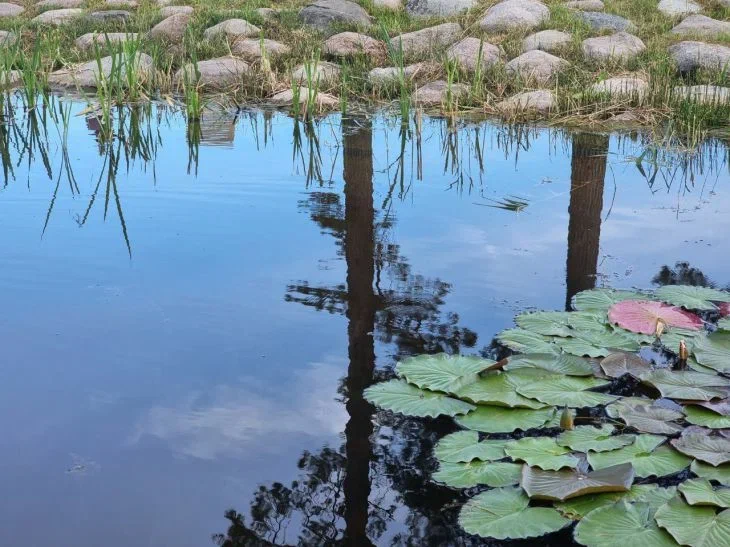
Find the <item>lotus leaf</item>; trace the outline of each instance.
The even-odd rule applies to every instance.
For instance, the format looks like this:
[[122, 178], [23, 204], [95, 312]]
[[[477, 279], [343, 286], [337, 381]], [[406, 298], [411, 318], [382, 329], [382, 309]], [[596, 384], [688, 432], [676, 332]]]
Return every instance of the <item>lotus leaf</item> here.
[[594, 392], [585, 390], [606, 385], [606, 382], [595, 378], [561, 377], [529, 383], [517, 386], [517, 392], [528, 398], [536, 399], [546, 404], [576, 408], [590, 407], [607, 404], [616, 400], [617, 396]]
[[579, 459], [569, 454], [570, 450], [557, 444], [554, 438], [548, 437], [526, 437], [521, 439], [509, 442], [505, 446], [505, 453], [514, 460], [523, 461], [529, 465], [538, 467], [547, 470], [558, 470], [566, 467], [575, 468], [579, 463]]
[[396, 365], [396, 371], [399, 376], [403, 377], [410, 383], [424, 389], [455, 394], [462, 387], [476, 381], [479, 377], [479, 373], [495, 363], [492, 361], [470, 356], [452, 355], [442, 353], [435, 355], [423, 355], [406, 359]]
[[697, 341], [702, 338], [705, 338], [706, 334], [705, 329], [697, 330], [691, 330], [675, 328], [671, 328], [660, 336], [660, 341], [667, 351], [678, 355], [681, 340], [684, 341], [690, 354], [692, 352]]
[[730, 399], [725, 399], [721, 400], [712, 401], [696, 402], [691, 402], [690, 404], [709, 410], [716, 414], [724, 416], [730, 416]]
[[497, 340], [502, 344], [515, 351], [523, 353], [559, 353], [560, 349], [556, 344], [552, 343], [552, 339], [520, 328], [516, 328], [503, 331], [497, 335]]
[[579, 522], [575, 530], [575, 537], [576, 541], [589, 547], [675, 547], [676, 543], [668, 533], [658, 527], [654, 520], [654, 511], [650, 505], [642, 502], [631, 503], [624, 501], [592, 511]]
[[699, 330], [703, 324], [700, 317], [680, 308], [659, 302], [647, 301], [624, 301], [613, 305], [608, 312], [610, 322], [630, 331], [648, 335], [655, 334], [657, 330], [657, 324], [661, 322], [664, 326], [684, 328], [691, 330]]
[[730, 372], [730, 331], [721, 330], [711, 334], [709, 336], [697, 338], [692, 349], [695, 357], [698, 363], [724, 373]]
[[707, 401], [716, 398], [724, 398], [727, 392], [720, 388], [729, 386], [728, 380], [716, 375], [715, 376], [694, 372], [674, 371], [663, 369], [642, 375], [641, 380], [657, 389], [663, 397], [692, 400]]
[[730, 507], [730, 488], [722, 487], [715, 489], [709, 481], [705, 479], [693, 479], [680, 484], [678, 488], [689, 505], [711, 505], [725, 508]]
[[582, 332], [593, 331], [604, 333], [611, 330], [611, 328], [607, 321], [607, 317], [606, 312], [577, 311], [568, 313], [568, 316], [566, 321], [569, 326], [576, 331]]
[[586, 331], [578, 333], [570, 338], [557, 338], [556, 343], [562, 350], [573, 355], [595, 357], [604, 357], [618, 350], [635, 351], [640, 348], [640, 344], [637, 340], [626, 337], [617, 332], [608, 329], [606, 332], [590, 331]]
[[646, 294], [634, 291], [618, 290], [600, 288], [580, 292], [573, 297], [572, 304], [573, 308], [578, 311], [583, 311], [602, 312], [607, 313], [610, 307], [615, 303], [627, 300], [646, 300], [651, 297]]
[[624, 352], [617, 352], [609, 355], [600, 361], [600, 365], [605, 374], [613, 378], [618, 378], [626, 374], [628, 374], [638, 378], [640, 375], [651, 371], [651, 365], [636, 354]]
[[510, 382], [510, 375], [507, 373], [493, 372], [460, 389], [456, 394], [459, 398], [464, 399], [477, 404], [488, 404], [498, 406], [503, 406], [513, 408], [527, 408], [534, 409], [545, 408], [547, 405], [538, 401], [524, 397], [517, 393], [515, 384]]
[[597, 494], [574, 498], [554, 505], [563, 515], [573, 518], [582, 518], [597, 508], [612, 505], [618, 501], [636, 501], [646, 503], [656, 509], [676, 495], [676, 487], [661, 488], [655, 484], [633, 485], [628, 492], [617, 492]]
[[714, 429], [730, 428], [730, 416], [722, 415], [706, 408], [694, 405], [689, 405], [685, 407], [686, 419], [689, 423]]
[[659, 477], [676, 473], [687, 467], [692, 460], [677, 452], [669, 446], [658, 446], [665, 441], [665, 437], [645, 434], [636, 437], [634, 444], [610, 452], [593, 452], [586, 455], [590, 464], [594, 469], [601, 469], [623, 463], [632, 463], [637, 476], [642, 478], [652, 476]]
[[376, 384], [364, 390], [364, 397], [371, 403], [381, 408], [410, 416], [425, 417], [435, 417], [440, 415], [453, 416], [466, 414], [475, 409], [475, 406], [463, 401], [438, 393], [422, 390], [402, 380], [392, 380]]
[[718, 436], [711, 435], [711, 431], [693, 427], [686, 430], [679, 439], [674, 439], [670, 442], [675, 448], [684, 454], [715, 466], [730, 462], [730, 439]]
[[[717, 374], [717, 371], [711, 368], [704, 365], [699, 364], [693, 356], [690, 356], [687, 361], [688, 368], [693, 371], [706, 374], [710, 374], [714, 375]], [[692, 351], [691, 349], [688, 351]]]
[[553, 508], [539, 507], [529, 507], [529, 499], [520, 488], [508, 488], [491, 489], [471, 499], [463, 507], [459, 516], [459, 523], [466, 532], [487, 538], [504, 539], [519, 539], [537, 537], [560, 530], [570, 524], [570, 520], [563, 517]]
[[470, 429], [487, 433], [510, 433], [518, 429], [526, 430], [542, 426], [555, 415], [555, 408], [549, 408], [536, 410], [528, 409], [514, 409], [485, 405], [479, 405], [476, 410], [466, 415], [456, 418], [456, 422], [463, 427]]
[[620, 418], [624, 420], [626, 424], [642, 432], [649, 433], [672, 435], [682, 431], [684, 428], [680, 425], [672, 422], [672, 420], [677, 420], [683, 417], [682, 413], [673, 410], [652, 405], [623, 405], [618, 408], [618, 414]]
[[617, 449], [633, 443], [636, 438], [632, 435], [611, 435], [614, 431], [614, 427], [608, 424], [604, 424], [597, 428], [593, 426], [579, 426], [572, 430], [565, 431], [557, 437], [557, 444], [561, 446], [566, 446], [576, 451], [583, 452], [594, 451], [599, 452]]
[[730, 465], [725, 465], [715, 466], [694, 460], [691, 465], [691, 471], [699, 477], [709, 480], [713, 480], [730, 487]]
[[516, 463], [482, 461], [476, 460], [469, 462], [456, 463], [450, 462], [442, 462], [438, 470], [432, 475], [433, 480], [455, 488], [469, 488], [481, 485], [492, 487], [512, 486], [518, 484], [520, 480], [521, 465]]
[[515, 321], [518, 327], [531, 332], [546, 336], [555, 336], [566, 337], [571, 336], [572, 330], [567, 323], [570, 314], [568, 312], [546, 311], [525, 313], [516, 316]]
[[[729, 331], [730, 331], [730, 318], [726, 317], [724, 317], [718, 321], [717, 324], [718, 329]], [[729, 310], [730, 308], [730, 304], [726, 303], [725, 303], [728, 308]]]
[[704, 287], [680, 285], [669, 285], [658, 288], [655, 292], [655, 296], [662, 301], [689, 309], [693, 309], [710, 311], [718, 309], [712, 302], [730, 302], [730, 293], [709, 288]]
[[611, 492], [627, 492], [631, 487], [634, 477], [634, 471], [631, 464], [622, 464], [615, 466], [586, 473], [575, 470], [547, 471], [525, 465], [522, 470], [520, 485], [531, 499], [538, 499], [560, 501], [587, 494]]
[[510, 371], [522, 368], [534, 368], [562, 375], [577, 376], [592, 376], [594, 371], [591, 362], [581, 357], [565, 354], [556, 355], [554, 354], [520, 354], [509, 357], [505, 370]]
[[442, 462], [449, 462], [453, 463], [464, 462], [468, 462], [473, 460], [492, 461], [501, 459], [506, 457], [504, 450], [504, 445], [510, 441], [504, 440], [486, 440], [480, 442], [478, 432], [469, 430], [467, 431], [460, 431], [447, 435], [440, 440], [434, 448], [434, 456]]
[[730, 545], [730, 508], [717, 514], [715, 508], [703, 506], [692, 506], [684, 502], [678, 495], [656, 511], [655, 518], [657, 524], [668, 531], [679, 544], [694, 547], [717, 547]]

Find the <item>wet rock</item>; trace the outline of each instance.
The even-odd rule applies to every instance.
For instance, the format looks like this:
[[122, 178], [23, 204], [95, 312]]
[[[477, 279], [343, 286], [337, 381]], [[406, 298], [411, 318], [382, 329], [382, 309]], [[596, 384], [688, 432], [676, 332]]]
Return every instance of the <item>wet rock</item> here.
[[259, 39], [242, 39], [236, 41], [231, 48], [231, 52], [235, 55], [239, 56], [250, 62], [261, 60], [265, 52], [268, 59], [274, 59], [280, 56], [288, 54], [291, 51], [289, 46], [277, 41], [268, 39], [261, 40]]
[[0, 17], [14, 17], [18, 16], [26, 10], [23, 7], [15, 4], [2, 2], [4, 3], [0, 3]]
[[634, 112], [628, 111], [612, 116], [605, 121], [605, 123], [616, 126], [621, 125], [629, 125], [638, 123], [640, 120], [639, 116]]
[[14, 33], [10, 31], [0, 31], [0, 45], [6, 46], [10, 46], [15, 44], [18, 40], [18, 36]]
[[324, 42], [323, 53], [336, 57], [350, 57], [360, 55], [364, 55], [376, 61], [382, 61], [386, 56], [386, 47], [385, 43], [366, 35], [353, 32], [344, 32], [332, 36]]
[[[319, 61], [316, 66], [311, 67], [312, 78], [319, 83], [319, 88], [327, 88], [332, 87], [339, 83], [341, 71], [340, 66], [334, 63], [323, 61]], [[307, 83], [309, 78], [307, 72], [307, 68], [305, 64], [299, 64], [292, 72], [292, 78], [294, 81]]]
[[161, 39], [173, 43], [177, 43], [182, 41], [191, 18], [190, 14], [181, 14], [168, 17], [153, 27], [149, 32], [149, 37], [156, 39]]
[[636, 98], [641, 99], [646, 96], [649, 90], [649, 85], [647, 81], [637, 76], [622, 76], [620, 77], [615, 77], [604, 80], [590, 86], [589, 91], [592, 93], [609, 95], [616, 98]]
[[[316, 107], [321, 111], [334, 109], [339, 106], [339, 101], [335, 96], [323, 93], [317, 93], [315, 100]], [[270, 103], [278, 107], [288, 107], [293, 105], [294, 101], [294, 94], [293, 90], [289, 89], [278, 93], [269, 99]], [[309, 93], [309, 89], [303, 86], [299, 90], [299, 103], [303, 108], [306, 104]]]
[[56, 26], [60, 26], [66, 24], [83, 16], [85, 12], [83, 9], [75, 8], [71, 8], [69, 9], [64, 9], [52, 10], [44, 12], [32, 19], [32, 22], [39, 24], [44, 24]]
[[159, 7], [163, 7], [171, 5], [175, 0], [154, 0], [153, 3]]
[[686, 18], [671, 30], [671, 33], [682, 36], [694, 35], [705, 38], [710, 37], [715, 37], [726, 34], [730, 34], [730, 22], [716, 20], [703, 15], [691, 15]]
[[299, 16], [303, 23], [323, 32], [328, 31], [333, 23], [339, 23], [364, 26], [369, 26], [371, 23], [371, 19], [368, 13], [359, 5], [353, 2], [346, 0], [318, 0], [304, 8], [299, 12]]
[[171, 16], [185, 14], [190, 15], [194, 13], [194, 8], [190, 6], [167, 6], [160, 9], [161, 16], [166, 18]]
[[405, 57], [412, 57], [432, 54], [437, 50], [452, 44], [460, 38], [462, 33], [462, 27], [457, 23], [446, 23], [426, 28], [418, 31], [402, 34], [391, 39], [392, 44], [396, 51], [401, 47]]
[[107, 0], [103, 3], [105, 7], [114, 8], [123, 8], [134, 9], [138, 7], [138, 2], [135, 0]]
[[389, 9], [396, 10], [400, 9], [403, 5], [401, 0], [374, 0], [372, 4], [376, 7]]
[[602, 0], [573, 0], [564, 3], [564, 6], [570, 9], [585, 11], [603, 11], [605, 7]]
[[656, 8], [666, 16], [673, 17], [699, 13], [703, 7], [691, 0], [661, 0]]
[[18, 70], [11, 70], [0, 73], [0, 88], [6, 89], [10, 89], [21, 86], [23, 79], [22, 71]]
[[138, 39], [138, 34], [134, 33], [88, 33], [81, 36], [75, 40], [76, 47], [83, 51], [86, 51], [94, 49], [94, 43], [98, 44], [100, 51], [104, 52], [108, 41], [112, 43], [119, 43], [127, 41], [133, 41]]
[[233, 88], [241, 85], [245, 77], [248, 75], [250, 68], [248, 64], [240, 59], [228, 56], [224, 57], [201, 61], [197, 62], [197, 74], [194, 66], [191, 62], [182, 69], [178, 70], [174, 77], [174, 84], [179, 87], [185, 83], [186, 74], [189, 82], [195, 81], [197, 75], [197, 84], [203, 88], [220, 90]]
[[636, 25], [627, 19], [617, 15], [603, 13], [599, 12], [584, 11], [576, 13], [576, 16], [588, 24], [592, 30], [599, 32], [609, 30], [617, 32], [636, 32]]
[[525, 30], [531, 30], [549, 19], [549, 9], [543, 3], [536, 0], [505, 0], [488, 9], [479, 24], [484, 31], [492, 33], [502, 33], [520, 29]]
[[685, 73], [701, 69], [723, 71], [730, 67], [730, 47], [720, 45], [694, 41], [684, 41], [668, 47], [669, 53], [676, 63], [680, 72]]
[[632, 59], [644, 51], [646, 47], [642, 40], [637, 37], [630, 34], [621, 32], [612, 35], [590, 38], [583, 41], [582, 48], [585, 58], [596, 61], [624, 61]]
[[[423, 62], [405, 66], [403, 69], [403, 74], [406, 79], [410, 81], [422, 81], [430, 77], [437, 75], [440, 71], [440, 67], [434, 63]], [[372, 86], [386, 86], [395, 85], [399, 82], [400, 76], [400, 67], [385, 67], [383, 68], [375, 68], [369, 72], [368, 78]]]
[[538, 90], [519, 93], [497, 104], [496, 108], [504, 114], [530, 113], [547, 114], [557, 108], [557, 101], [553, 92], [546, 90]]
[[[84, 87], [95, 88], [99, 79], [100, 74], [107, 78], [111, 73], [113, 61], [111, 56], [100, 59], [101, 69], [101, 73], [96, 60], [91, 61], [78, 65], [65, 68], [49, 74], [49, 84], [64, 87]], [[140, 79], [145, 80], [151, 76], [153, 71], [153, 61], [151, 57], [143, 53], [138, 53], [136, 58], [135, 67]]]
[[49, 8], [60, 9], [79, 8], [83, 6], [85, 0], [43, 0], [35, 4], [36, 9], [45, 9]]
[[269, 21], [278, 18], [280, 12], [276, 9], [270, 8], [259, 8], [255, 10], [258, 15], [265, 21]]
[[247, 38], [259, 36], [261, 32], [260, 28], [251, 24], [247, 21], [242, 19], [229, 19], [206, 29], [203, 36], [207, 40], [212, 40], [224, 35], [230, 41], [234, 41], [241, 38]]
[[571, 43], [572, 39], [571, 35], [562, 31], [552, 30], [544, 30], [531, 35], [527, 37], [523, 40], [523, 51], [541, 50], [548, 52], [553, 52], [562, 49]]
[[565, 60], [540, 50], [531, 50], [521, 55], [507, 63], [505, 67], [507, 74], [520, 78], [525, 81], [531, 81], [541, 84], [545, 84], [557, 75], [558, 72], [570, 65]]
[[463, 69], [469, 72], [475, 72], [478, 66], [480, 59], [480, 48], [481, 50], [481, 68], [486, 69], [492, 66], [500, 60], [501, 55], [501, 51], [499, 47], [474, 37], [467, 37], [450, 47], [447, 51], [447, 58], [454, 61]]
[[698, 85], [694, 86], [678, 86], [673, 89], [674, 97], [681, 98], [704, 104], [726, 104], [730, 103], [730, 88], [712, 85]]
[[410, 16], [433, 17], [447, 17], [464, 12], [476, 6], [477, 0], [408, 0], [406, 4], [406, 11]]
[[109, 22], [126, 23], [131, 19], [132, 15], [130, 12], [122, 10], [106, 10], [108, 11], [91, 12], [87, 17], [89, 20], [95, 23], [105, 23]]
[[438, 80], [424, 85], [416, 90], [413, 95], [413, 99], [416, 104], [427, 106], [434, 106], [446, 104], [448, 100], [449, 93], [451, 94], [452, 100], [456, 100], [467, 95], [469, 90], [468, 86], [464, 84], [451, 84], [450, 89], [448, 82], [442, 80]]

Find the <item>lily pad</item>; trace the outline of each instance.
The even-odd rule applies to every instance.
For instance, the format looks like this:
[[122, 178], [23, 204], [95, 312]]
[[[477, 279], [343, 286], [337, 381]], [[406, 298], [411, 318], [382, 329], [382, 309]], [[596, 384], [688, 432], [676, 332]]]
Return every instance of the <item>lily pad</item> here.
[[605, 374], [613, 378], [618, 378], [626, 374], [628, 374], [637, 378], [642, 374], [652, 371], [651, 365], [636, 354], [624, 352], [617, 352], [609, 355], [600, 361], [600, 365]]
[[463, 507], [459, 516], [459, 523], [466, 532], [486, 538], [505, 539], [520, 539], [537, 537], [560, 530], [569, 525], [572, 521], [563, 517], [554, 508], [538, 507], [529, 507], [529, 499], [520, 488], [508, 488], [491, 489], [471, 499]]
[[469, 488], [481, 485], [492, 487], [514, 486], [520, 482], [521, 464], [506, 462], [493, 462], [476, 460], [471, 462], [454, 463], [450, 462], [442, 462], [437, 470], [432, 476], [433, 480], [455, 488]]
[[713, 480], [730, 487], [730, 465], [725, 465], [715, 466], [694, 460], [691, 465], [691, 471], [699, 477], [709, 480]]
[[496, 338], [500, 343], [517, 352], [524, 353], [560, 353], [560, 349], [557, 345], [553, 343], [551, 338], [518, 328], [501, 331]]
[[585, 390], [605, 386], [607, 382], [594, 378], [561, 377], [552, 379], [543, 380], [522, 385], [517, 387], [517, 391], [523, 396], [537, 400], [547, 404], [575, 408], [591, 407], [608, 404], [616, 400], [618, 396], [594, 392]]
[[[719, 329], [727, 331], [730, 331], [730, 318], [726, 317], [722, 317], [717, 323], [718, 330]], [[730, 310], [730, 304], [725, 302], [725, 306], [727, 310]], [[725, 313], [723, 313], [723, 315], [728, 315]]]
[[624, 420], [626, 424], [642, 432], [659, 434], [672, 435], [681, 432], [684, 428], [680, 425], [671, 421], [683, 418], [683, 414], [673, 410], [651, 405], [622, 405], [618, 407], [618, 414], [620, 418]]
[[728, 387], [728, 380], [720, 377], [696, 372], [674, 371], [662, 369], [645, 374], [640, 378], [643, 382], [654, 387], [665, 397], [690, 400], [707, 401], [717, 398], [722, 398], [726, 397], [726, 391], [720, 388]]
[[549, 408], [536, 410], [528, 409], [515, 409], [486, 405], [479, 405], [476, 410], [464, 416], [457, 417], [456, 421], [460, 426], [470, 429], [487, 433], [510, 433], [516, 430], [526, 430], [542, 426], [555, 415], [555, 408]]
[[715, 466], [730, 462], [730, 439], [723, 437], [711, 435], [710, 430], [702, 430], [702, 428], [692, 428], [685, 431], [679, 439], [674, 439], [670, 442], [676, 449], [682, 453]]
[[571, 518], [582, 518], [597, 508], [612, 505], [618, 501], [637, 501], [650, 504], [655, 510], [676, 495], [676, 487], [661, 488], [655, 484], [633, 485], [628, 492], [613, 492], [583, 496], [558, 503], [554, 506], [563, 514]]
[[556, 338], [555, 342], [562, 350], [573, 355], [594, 357], [604, 357], [609, 355], [617, 350], [634, 351], [640, 349], [640, 344], [637, 340], [624, 336], [617, 332], [612, 330], [607, 330], [603, 332], [597, 331], [587, 331], [576, 333], [573, 337], [567, 338]]
[[451, 355], [442, 353], [435, 355], [423, 355], [406, 359], [396, 365], [396, 371], [399, 376], [403, 377], [410, 383], [424, 389], [455, 394], [462, 387], [476, 381], [480, 372], [492, 366], [495, 362], [471, 356]]
[[634, 467], [637, 476], [642, 478], [652, 476], [659, 477], [676, 473], [687, 467], [692, 460], [668, 446], [659, 446], [665, 441], [665, 437], [645, 434], [636, 437], [634, 444], [610, 452], [593, 452], [586, 455], [590, 464], [594, 469], [601, 469], [624, 463], [631, 463]]
[[730, 545], [730, 509], [717, 513], [714, 508], [703, 506], [692, 506], [686, 503], [679, 497], [675, 497], [657, 511], [655, 517], [657, 524], [668, 531], [679, 544], [694, 547], [717, 547]]
[[730, 302], [730, 293], [709, 288], [703, 287], [680, 285], [668, 285], [658, 288], [655, 292], [655, 296], [662, 301], [689, 309], [693, 309], [709, 311], [718, 309], [713, 302]]
[[704, 479], [693, 479], [683, 483], [678, 486], [679, 490], [683, 495], [688, 504], [693, 505], [711, 505], [725, 508], [730, 507], [730, 488], [724, 487], [714, 488], [708, 480]]
[[598, 452], [614, 450], [633, 443], [636, 437], [632, 435], [611, 435], [614, 431], [614, 427], [608, 424], [604, 424], [597, 428], [593, 426], [579, 426], [572, 430], [565, 431], [557, 437], [557, 444], [561, 446], [566, 446], [576, 451], [583, 452], [594, 451]]
[[653, 518], [655, 512], [650, 505], [641, 502], [631, 503], [623, 501], [606, 507], [599, 508], [586, 515], [578, 524], [575, 530], [575, 538], [578, 543], [591, 547], [675, 547], [676, 543], [668, 533], [657, 526]]
[[634, 291], [618, 290], [601, 288], [582, 291], [575, 295], [572, 301], [572, 307], [578, 311], [607, 312], [611, 306], [619, 302], [629, 300], [646, 300], [650, 297], [647, 294]]
[[593, 376], [593, 367], [590, 361], [581, 357], [565, 354], [556, 355], [554, 354], [518, 354], [508, 358], [508, 363], [504, 370], [511, 371], [522, 368], [534, 368], [558, 374], [573, 376]]
[[422, 390], [402, 380], [392, 380], [373, 385], [364, 391], [365, 398], [371, 403], [383, 409], [411, 416], [422, 417], [435, 417], [440, 415], [453, 416], [466, 414], [474, 410], [476, 406], [460, 400], [449, 397], [443, 394]]
[[507, 443], [505, 446], [505, 453], [514, 460], [522, 461], [531, 466], [535, 466], [547, 470], [558, 470], [564, 468], [575, 468], [579, 463], [579, 459], [570, 454], [570, 450], [557, 444], [554, 438], [548, 437], [526, 437], [521, 439]]
[[695, 359], [701, 364], [723, 373], [730, 372], [730, 331], [721, 330], [704, 337], [698, 337], [695, 341], [692, 349]]
[[485, 404], [515, 408], [525, 408], [536, 409], [545, 408], [547, 405], [536, 400], [524, 397], [517, 393], [515, 384], [510, 381], [509, 373], [493, 372], [461, 388], [456, 394], [459, 398], [464, 399], [477, 404]]
[[730, 428], [730, 416], [722, 415], [706, 408], [694, 405], [689, 405], [685, 407], [686, 419], [689, 423], [714, 429], [719, 429]]
[[499, 460], [506, 457], [504, 450], [504, 445], [510, 441], [504, 440], [486, 440], [480, 442], [478, 432], [469, 430], [455, 432], [444, 437], [438, 442], [434, 448], [434, 455], [439, 461], [452, 463], [467, 462], [474, 460], [490, 461]]
[[545, 311], [540, 312], [524, 313], [517, 315], [515, 321], [518, 327], [531, 332], [546, 336], [555, 336], [566, 337], [571, 336], [572, 330], [567, 324], [567, 320], [569, 316], [569, 312]]
[[664, 326], [684, 328], [691, 330], [698, 330], [702, 328], [702, 320], [696, 315], [680, 308], [659, 302], [647, 301], [624, 301], [613, 305], [609, 310], [608, 315], [610, 322], [630, 331], [648, 335], [655, 334], [657, 330], [657, 323], [661, 322]]
[[563, 501], [567, 499], [588, 494], [610, 492], [627, 492], [631, 487], [634, 477], [634, 471], [631, 464], [623, 464], [586, 473], [575, 470], [547, 471], [525, 465], [522, 470], [520, 485], [530, 498], [557, 501]]

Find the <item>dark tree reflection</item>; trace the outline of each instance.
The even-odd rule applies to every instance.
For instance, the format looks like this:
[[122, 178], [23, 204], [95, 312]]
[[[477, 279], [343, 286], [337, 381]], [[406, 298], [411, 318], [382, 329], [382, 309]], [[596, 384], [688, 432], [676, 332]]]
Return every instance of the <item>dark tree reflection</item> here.
[[652, 279], [653, 284], [662, 286], [667, 285], [687, 285], [707, 287], [715, 287], [715, 285], [700, 269], [690, 266], [689, 262], [677, 262], [673, 269], [667, 265], [662, 266], [660, 270]]

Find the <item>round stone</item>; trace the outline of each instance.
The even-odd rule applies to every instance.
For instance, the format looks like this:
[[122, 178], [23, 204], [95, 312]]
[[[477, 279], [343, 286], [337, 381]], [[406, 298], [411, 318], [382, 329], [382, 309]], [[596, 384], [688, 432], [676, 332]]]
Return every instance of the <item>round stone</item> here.
[[251, 62], [261, 60], [265, 53], [268, 59], [273, 59], [280, 56], [288, 54], [290, 50], [289, 46], [273, 40], [267, 39], [262, 40], [258, 39], [242, 39], [236, 41], [230, 49], [233, 54]]
[[467, 37], [450, 47], [447, 51], [447, 58], [453, 61], [463, 69], [474, 74], [481, 63], [481, 69], [486, 69], [494, 65], [500, 60], [501, 54], [499, 47], [474, 37]]
[[540, 50], [548, 52], [553, 52], [564, 48], [571, 43], [572, 39], [571, 34], [556, 30], [544, 30], [531, 35], [527, 37], [523, 40], [523, 51]]
[[699, 13], [703, 7], [691, 0], [661, 0], [656, 8], [665, 15], [671, 17], [675, 17]]
[[345, 24], [367, 26], [371, 25], [371, 19], [369, 15], [360, 5], [348, 0], [318, 0], [305, 7], [299, 12], [299, 16], [303, 23], [316, 29], [325, 32], [329, 30], [333, 24]]
[[537, 90], [519, 93], [497, 104], [496, 108], [504, 114], [534, 113], [541, 114], [547, 114], [557, 108], [557, 100], [553, 92], [546, 90]]
[[422, 29], [417, 31], [406, 33], [391, 38], [391, 42], [397, 51], [401, 47], [404, 57], [420, 57], [438, 54], [438, 50], [448, 46], [459, 40], [462, 34], [462, 27], [457, 23], [445, 23], [438, 25]]
[[15, 4], [3, 2], [4, 3], [0, 3], [0, 17], [14, 17], [18, 16], [26, 10], [23, 7]]
[[176, 86], [182, 86], [185, 82], [186, 78], [190, 81], [194, 81], [199, 86], [204, 88], [221, 90], [238, 86], [242, 84], [244, 78], [249, 72], [249, 65], [240, 59], [228, 56], [198, 62], [196, 67], [191, 63], [187, 65], [176, 73], [173, 80]]
[[634, 98], [643, 99], [649, 91], [649, 85], [647, 81], [636, 76], [623, 76], [619, 77], [615, 77], [604, 80], [592, 85], [588, 90], [592, 93], [606, 95], [617, 98]]
[[642, 40], [637, 37], [627, 33], [621, 32], [613, 35], [590, 38], [583, 41], [582, 48], [585, 57], [590, 60], [599, 61], [623, 61], [630, 60], [646, 50], [646, 47]]
[[223, 35], [230, 41], [242, 38], [247, 38], [259, 36], [261, 32], [260, 28], [251, 24], [247, 21], [242, 19], [229, 19], [213, 26], [205, 30], [204, 37], [207, 40], [211, 40]]
[[449, 86], [448, 82], [442, 80], [438, 80], [424, 85], [416, 90], [413, 95], [413, 99], [416, 104], [427, 106], [435, 106], [444, 104], [448, 101], [449, 93], [453, 100], [457, 100], [461, 97], [468, 95], [469, 88], [464, 84], [452, 84]]
[[517, 30], [530, 30], [549, 20], [550, 12], [546, 5], [536, 0], [504, 0], [488, 9], [479, 24], [484, 31], [492, 33], [502, 33]]
[[344, 32], [332, 36], [325, 41], [323, 47], [323, 52], [328, 55], [340, 58], [364, 55], [376, 61], [383, 60], [386, 56], [386, 47], [384, 43], [369, 36], [353, 32]]
[[570, 65], [565, 60], [540, 50], [531, 50], [508, 62], [505, 66], [506, 71], [510, 76], [518, 77], [527, 82], [535, 82], [539, 84], [545, 84], [556, 76], [558, 72]]

